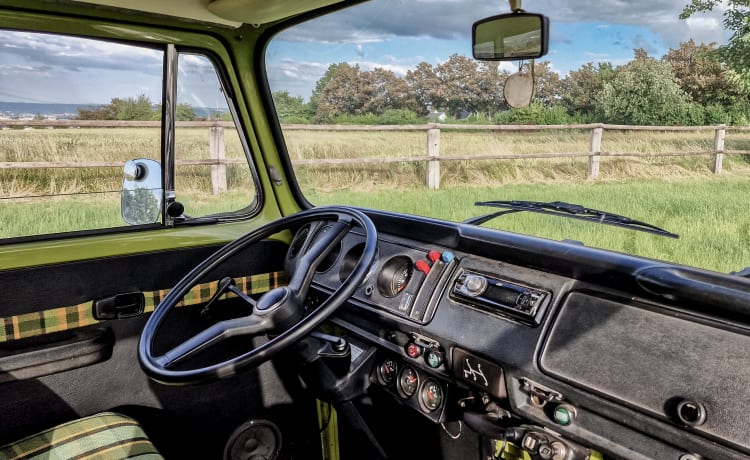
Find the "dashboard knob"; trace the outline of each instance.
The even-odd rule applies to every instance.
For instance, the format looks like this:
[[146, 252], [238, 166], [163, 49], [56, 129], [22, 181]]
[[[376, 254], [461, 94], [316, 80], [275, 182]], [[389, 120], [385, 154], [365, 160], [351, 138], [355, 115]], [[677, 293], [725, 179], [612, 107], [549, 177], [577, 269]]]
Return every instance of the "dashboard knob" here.
[[487, 286], [487, 281], [485, 277], [477, 275], [470, 274], [465, 276], [463, 282], [464, 294], [474, 297], [481, 295], [486, 290]]

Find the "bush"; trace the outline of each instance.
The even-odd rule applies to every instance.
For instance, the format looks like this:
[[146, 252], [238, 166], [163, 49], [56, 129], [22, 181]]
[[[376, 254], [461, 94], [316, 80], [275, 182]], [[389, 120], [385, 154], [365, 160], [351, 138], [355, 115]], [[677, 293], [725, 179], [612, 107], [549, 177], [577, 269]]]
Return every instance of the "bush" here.
[[283, 123], [286, 124], [311, 124], [311, 120], [308, 118], [301, 116], [289, 116], [280, 121]]
[[424, 118], [419, 117], [416, 113], [406, 109], [387, 109], [380, 117], [379, 124], [390, 125], [421, 124], [425, 122]]
[[550, 107], [545, 106], [539, 102], [534, 102], [528, 106], [523, 108], [513, 109], [499, 114], [494, 117], [494, 122], [498, 124], [536, 124], [541, 125], [568, 124], [574, 122], [563, 106], [557, 105]]
[[377, 115], [370, 113], [358, 115], [352, 115], [346, 114], [337, 116], [332, 120], [333, 124], [351, 124], [374, 125], [392, 125], [415, 124], [426, 123], [425, 119], [420, 117], [415, 113], [409, 110], [403, 109], [389, 109], [381, 115]]
[[708, 105], [703, 107], [704, 115], [704, 119], [703, 124], [707, 125], [728, 124], [732, 122], [731, 116], [723, 106], [717, 105]]
[[736, 125], [746, 125], [750, 124], [750, 103], [746, 102], [738, 102], [731, 106], [727, 110], [728, 115], [731, 124]]

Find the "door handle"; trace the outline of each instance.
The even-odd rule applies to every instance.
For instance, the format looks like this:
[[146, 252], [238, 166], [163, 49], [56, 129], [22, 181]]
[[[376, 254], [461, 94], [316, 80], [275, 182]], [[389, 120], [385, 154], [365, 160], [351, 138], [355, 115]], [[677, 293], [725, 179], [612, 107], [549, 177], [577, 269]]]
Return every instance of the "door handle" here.
[[100, 320], [122, 319], [137, 316], [144, 312], [145, 304], [145, 295], [141, 292], [132, 292], [130, 293], [125, 293], [94, 301], [93, 308], [93, 315], [95, 319]]

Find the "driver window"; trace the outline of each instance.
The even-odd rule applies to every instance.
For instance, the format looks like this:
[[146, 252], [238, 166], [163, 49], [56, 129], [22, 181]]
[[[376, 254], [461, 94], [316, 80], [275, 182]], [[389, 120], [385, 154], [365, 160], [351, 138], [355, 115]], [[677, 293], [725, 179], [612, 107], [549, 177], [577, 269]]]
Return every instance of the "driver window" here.
[[162, 99], [163, 50], [91, 39], [0, 29], [0, 239], [109, 228], [125, 226], [120, 210], [124, 163], [133, 158], [160, 160], [160, 113], [158, 105]]

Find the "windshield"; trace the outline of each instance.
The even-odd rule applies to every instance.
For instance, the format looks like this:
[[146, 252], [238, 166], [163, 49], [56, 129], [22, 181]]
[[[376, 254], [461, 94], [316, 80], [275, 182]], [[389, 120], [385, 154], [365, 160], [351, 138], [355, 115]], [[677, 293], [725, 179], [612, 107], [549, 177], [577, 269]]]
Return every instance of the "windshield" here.
[[305, 197], [314, 204], [348, 204], [458, 221], [487, 214], [493, 209], [475, 206], [476, 202], [506, 200], [568, 203], [632, 218], [680, 235], [679, 239], [554, 215], [524, 212], [504, 214], [481, 225], [556, 240], [572, 240], [591, 246], [724, 272], [738, 271], [750, 264], [750, 216], [745, 205], [750, 187], [750, 73], [736, 57], [738, 23], [731, 23], [732, 14], [747, 13], [719, 2], [625, 2], [533, 1], [523, 5], [529, 11], [550, 17], [549, 54], [533, 61], [497, 62], [477, 61], [472, 56], [472, 24], [485, 17], [510, 12], [505, 2], [374, 0], [284, 29], [269, 44], [266, 57], [267, 76], [296, 178]]

